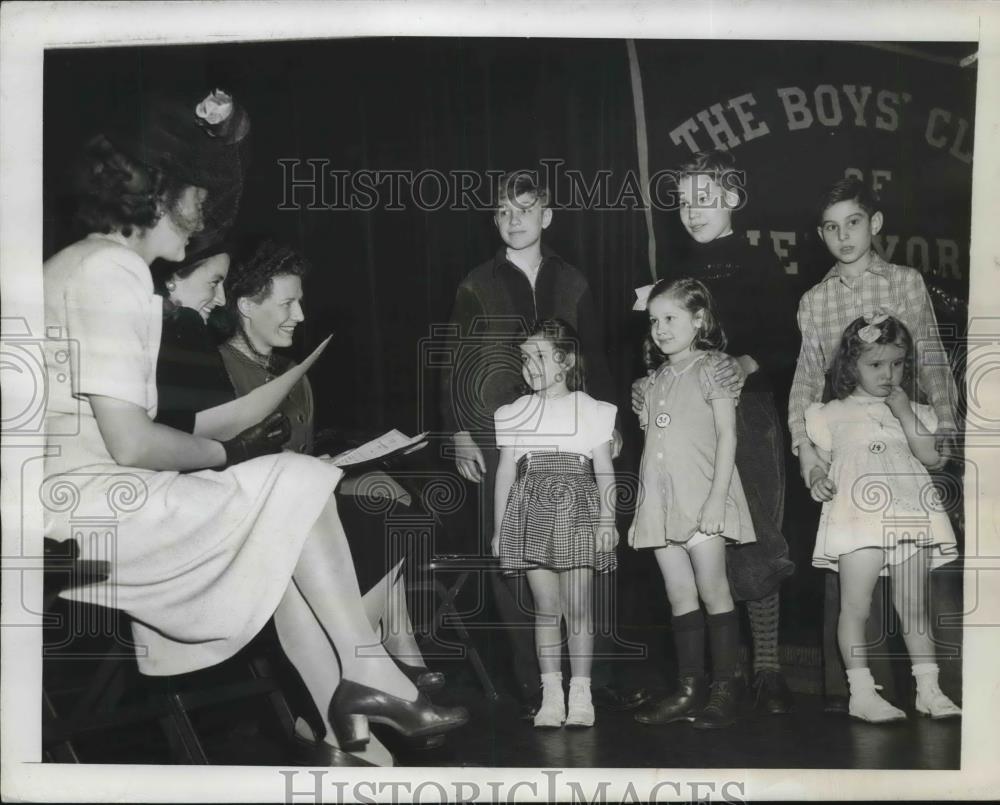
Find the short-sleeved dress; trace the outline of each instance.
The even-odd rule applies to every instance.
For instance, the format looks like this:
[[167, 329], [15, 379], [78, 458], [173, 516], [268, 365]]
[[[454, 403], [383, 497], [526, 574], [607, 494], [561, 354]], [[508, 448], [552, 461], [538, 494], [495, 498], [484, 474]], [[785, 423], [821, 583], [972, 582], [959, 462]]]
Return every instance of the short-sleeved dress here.
[[[644, 408], [639, 423], [647, 432], [640, 468], [640, 495], [632, 528], [634, 548], [660, 548], [672, 543], [685, 544], [699, 529], [699, 514], [711, 490], [716, 450], [715, 419], [710, 400], [737, 396], [716, 381], [707, 361], [710, 352], [702, 352], [679, 365], [666, 362], [656, 372], [646, 391]], [[738, 470], [734, 467], [726, 500], [723, 537], [740, 544], [755, 542], [756, 536]]]
[[594, 399], [582, 391], [574, 391], [560, 398], [546, 399], [537, 395], [526, 395], [496, 410], [494, 417], [498, 448], [513, 448], [517, 469], [517, 477], [508, 495], [499, 536], [499, 551], [502, 568], [512, 574], [539, 566], [558, 571], [590, 566], [597, 572], [611, 571], [617, 567], [616, 551], [598, 552], [595, 545], [596, 529], [600, 512], [600, 499], [592, 464], [593, 449], [613, 439], [616, 406]]
[[67, 597], [113, 607], [131, 614], [139, 668], [148, 675], [174, 675], [207, 667], [231, 657], [263, 627], [284, 594], [306, 537], [337, 486], [342, 471], [319, 460], [289, 452], [257, 458], [222, 471], [174, 472], [122, 467], [108, 454], [87, 395], [105, 396], [135, 404], [155, 418], [157, 403], [155, 367], [161, 333], [162, 299], [154, 294], [148, 266], [115, 235], [91, 235], [54, 255], [44, 266], [47, 381], [46, 431], [49, 448], [41, 492], [47, 537], [77, 540], [83, 557], [111, 561], [109, 581], [71, 591]]
[[[806, 411], [806, 434], [817, 447], [832, 453], [830, 476], [837, 488], [836, 497], [823, 505], [812, 562], [814, 566], [838, 571], [840, 555], [866, 547], [881, 547], [886, 553], [881, 575], [887, 575], [889, 565], [904, 562], [919, 548], [931, 547], [930, 566], [935, 568], [957, 558], [956, 538], [942, 502], [926, 468], [912, 453], [900, 423], [881, 397], [875, 397], [858, 391], [846, 399], [811, 405]], [[910, 402], [920, 424], [929, 433], [935, 432], [939, 420], [930, 406]]]

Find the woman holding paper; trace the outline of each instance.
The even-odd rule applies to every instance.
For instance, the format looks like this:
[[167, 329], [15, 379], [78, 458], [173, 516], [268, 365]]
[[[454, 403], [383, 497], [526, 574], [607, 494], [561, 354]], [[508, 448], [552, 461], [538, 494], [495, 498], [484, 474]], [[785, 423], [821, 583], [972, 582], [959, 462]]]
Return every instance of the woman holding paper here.
[[[303, 676], [338, 675], [328, 656], [336, 645], [343, 677], [332, 699], [316, 704], [326, 712], [345, 750], [365, 746], [369, 718], [408, 736], [438, 735], [466, 722], [465, 710], [434, 707], [388, 657], [366, 616], [333, 494], [342, 472], [322, 461], [281, 450], [281, 429], [252, 427], [232, 436], [189, 433], [153, 421], [157, 410], [155, 368], [162, 329], [162, 300], [154, 294], [149, 266], [156, 260], [183, 261], [189, 239], [209, 222], [225, 219], [219, 199], [239, 199], [224, 193], [220, 169], [249, 124], [228, 95], [217, 90], [198, 102], [148, 97], [136, 114], [111, 122], [89, 143], [78, 173], [79, 218], [91, 234], [54, 255], [44, 265], [47, 370], [46, 427], [49, 446], [42, 495], [49, 537], [78, 540], [81, 558], [110, 561], [112, 569], [108, 581], [67, 591], [67, 597], [122, 609], [131, 615], [140, 671], [152, 675], [176, 675], [212, 666], [240, 651], [273, 614], [281, 639], [297, 646], [288, 656]], [[302, 645], [296, 635], [305, 612], [324, 638], [321, 646]], [[110, 510], [114, 528], [80, 527], [98, 518], [107, 524]], [[330, 754], [330, 763], [352, 763], [350, 758]]]
[[[313, 397], [305, 373], [329, 342], [328, 338], [300, 365], [274, 352], [274, 347], [290, 347], [295, 327], [302, 321], [301, 280], [307, 265], [294, 251], [267, 241], [230, 270], [230, 245], [221, 241], [178, 263], [157, 263], [153, 283], [165, 298], [163, 334], [157, 368], [157, 384], [161, 402], [156, 420], [198, 434], [211, 436], [278, 411], [290, 425], [285, 450], [309, 453], [312, 447]], [[425, 693], [443, 687], [445, 675], [427, 670], [412, 632], [400, 559], [387, 571], [384, 540], [364, 540], [364, 530], [357, 526], [346, 531], [366, 616], [385, 648], [402, 671]], [[318, 624], [302, 610], [302, 617], [279, 632], [283, 648], [291, 658], [299, 651], [314, 654], [323, 637], [314, 633]], [[237, 287], [230, 301], [237, 321], [233, 337], [219, 349], [217, 336], [208, 322], [214, 311], [226, 303], [226, 284]], [[301, 674], [315, 701], [329, 701], [338, 685], [339, 677], [325, 669], [321, 675]], [[339, 498], [338, 513], [355, 514], [349, 499]], [[318, 711], [329, 738], [332, 733], [322, 706]], [[296, 732], [306, 737], [311, 728], [300, 720]], [[314, 717], [313, 735], [320, 731]]]
[[[222, 359], [237, 394], [250, 396], [256, 394], [294, 373], [297, 381], [278, 409], [290, 420], [292, 435], [286, 448], [301, 452], [312, 453], [314, 414], [313, 396], [308, 378], [302, 375], [301, 366], [274, 351], [291, 345], [295, 327], [304, 320], [302, 305], [302, 280], [307, 270], [307, 262], [291, 248], [264, 240], [244, 259], [238, 260], [226, 277], [225, 290], [230, 317], [235, 324], [235, 333], [221, 348]], [[348, 539], [356, 538], [359, 542], [353, 545], [356, 571], [366, 610], [375, 629], [381, 631], [384, 645], [403, 670], [423, 691], [437, 690], [444, 685], [444, 674], [428, 671], [415, 640], [407, 608], [403, 569], [404, 559], [392, 556], [385, 539], [365, 541], [361, 518], [356, 518], [358, 529], [348, 529]], [[347, 517], [354, 513], [348, 500], [343, 500]]]

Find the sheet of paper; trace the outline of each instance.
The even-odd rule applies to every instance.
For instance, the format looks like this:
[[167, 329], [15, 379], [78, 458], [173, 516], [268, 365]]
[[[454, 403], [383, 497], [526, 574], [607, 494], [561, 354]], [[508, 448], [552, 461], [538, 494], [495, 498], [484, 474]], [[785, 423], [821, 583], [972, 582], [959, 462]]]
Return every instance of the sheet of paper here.
[[413, 437], [409, 437], [397, 430], [393, 429], [378, 437], [358, 447], [334, 456], [331, 461], [335, 466], [346, 467], [358, 464], [385, 456], [409, 448], [415, 448], [426, 439], [427, 433], [425, 432]]

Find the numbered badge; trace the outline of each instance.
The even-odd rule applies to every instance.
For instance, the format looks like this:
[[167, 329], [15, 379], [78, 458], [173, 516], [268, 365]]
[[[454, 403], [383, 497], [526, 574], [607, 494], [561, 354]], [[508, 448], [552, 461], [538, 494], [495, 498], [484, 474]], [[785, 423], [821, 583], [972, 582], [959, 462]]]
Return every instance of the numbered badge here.
[[664, 412], [657, 415], [655, 419], [655, 424], [660, 428], [664, 428], [670, 423], [671, 419], [670, 414]]
[[879, 454], [883, 453], [886, 449], [886, 444], [881, 441], [874, 441], [870, 443], [869, 449], [871, 453], [875, 454]]

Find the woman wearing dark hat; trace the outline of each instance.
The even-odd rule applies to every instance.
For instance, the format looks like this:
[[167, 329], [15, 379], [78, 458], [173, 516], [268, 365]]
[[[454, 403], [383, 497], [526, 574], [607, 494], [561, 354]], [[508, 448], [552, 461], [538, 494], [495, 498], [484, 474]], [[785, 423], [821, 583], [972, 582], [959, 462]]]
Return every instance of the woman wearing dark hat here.
[[[315, 651], [290, 658], [303, 676], [327, 673], [335, 650], [343, 678], [327, 710], [341, 747], [349, 752], [369, 742], [368, 720], [383, 723], [407, 737], [438, 735], [466, 722], [464, 709], [434, 707], [388, 657], [365, 616], [349, 551], [332, 494], [341, 476], [340, 470], [312, 457], [279, 450], [287, 435], [287, 424], [264, 422], [222, 442], [153, 422], [157, 411], [156, 362], [162, 326], [162, 299], [154, 294], [149, 266], [157, 259], [182, 261], [192, 235], [233, 217], [238, 196], [213, 198], [212, 187], [220, 187], [211, 171], [242, 140], [240, 118], [230, 97], [217, 91], [196, 104], [158, 100], [145, 105], [136, 126], [115, 126], [89, 144], [79, 177], [80, 217], [92, 233], [51, 257], [44, 266], [48, 390], [46, 420], [49, 443], [42, 494], [48, 536], [79, 541], [81, 558], [110, 560], [112, 568], [108, 581], [70, 591], [67, 597], [122, 609], [131, 615], [140, 671], [152, 675], [180, 674], [214, 665], [237, 653], [274, 614], [279, 633], [311, 616], [327, 639]], [[351, 761], [331, 754], [331, 763]], [[99, 520], [105, 527], [79, 526]]]

